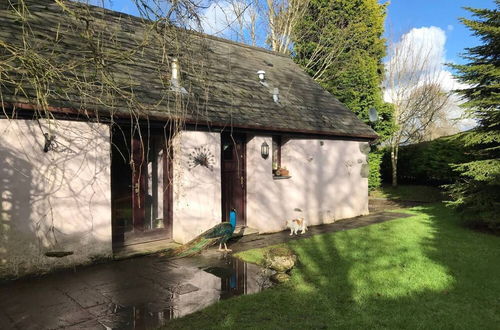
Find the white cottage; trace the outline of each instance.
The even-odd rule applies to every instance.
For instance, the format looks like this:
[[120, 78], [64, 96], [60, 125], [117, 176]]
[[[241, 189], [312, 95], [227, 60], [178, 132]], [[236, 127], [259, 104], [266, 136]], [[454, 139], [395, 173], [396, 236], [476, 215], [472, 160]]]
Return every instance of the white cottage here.
[[[227, 221], [229, 210], [236, 209], [238, 225], [266, 233], [284, 230], [287, 218], [304, 217], [310, 226], [368, 214], [368, 144], [377, 137], [374, 131], [316, 83], [288, 57], [267, 50], [151, 22], [136, 17], [67, 1], [64, 8], [53, 0], [28, 0], [28, 11], [17, 11], [10, 5], [0, 7], [0, 60], [7, 64], [1, 69], [0, 159], [0, 276], [20, 275], [112, 257], [118, 247], [155, 240], [170, 240], [183, 244], [221, 221]], [[28, 53], [44, 60], [37, 68], [20, 57]], [[24, 29], [25, 43], [20, 39]]]

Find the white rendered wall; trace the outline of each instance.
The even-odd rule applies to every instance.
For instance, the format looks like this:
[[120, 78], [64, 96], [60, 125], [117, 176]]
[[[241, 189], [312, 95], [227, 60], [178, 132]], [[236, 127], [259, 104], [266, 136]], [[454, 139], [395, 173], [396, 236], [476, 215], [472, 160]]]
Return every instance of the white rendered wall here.
[[[43, 153], [44, 136], [37, 122], [30, 120], [16, 120], [0, 119], [0, 277], [21, 275], [48, 271], [54, 268], [83, 264], [91, 261], [95, 258], [107, 258], [112, 256], [111, 230], [110, 175], [110, 153], [109, 128], [105, 125], [79, 122], [59, 121], [48, 123], [42, 120], [40, 123], [44, 132], [53, 132], [56, 136], [56, 149]], [[60, 258], [46, 257], [45, 252], [70, 251], [74, 254]]]
[[[221, 179], [220, 156], [220, 133], [183, 131], [174, 139], [174, 163], [173, 180], [174, 184], [173, 239], [179, 243], [186, 243], [208, 229], [221, 222]], [[206, 153], [210, 160], [209, 168], [200, 165], [194, 166], [193, 159], [189, 156], [200, 151]]]
[[247, 146], [247, 226], [257, 229], [262, 233], [281, 231], [286, 229], [286, 220], [304, 216], [309, 226], [334, 222], [335, 220], [368, 214], [368, 197], [367, 156], [361, 149], [368, 147], [366, 142], [334, 140], [293, 139], [285, 143], [282, 149], [282, 165], [290, 171], [291, 179], [274, 180], [271, 173], [272, 163], [271, 155], [266, 159], [261, 158], [261, 145], [264, 141], [272, 147], [272, 138], [257, 136], [250, 140]]

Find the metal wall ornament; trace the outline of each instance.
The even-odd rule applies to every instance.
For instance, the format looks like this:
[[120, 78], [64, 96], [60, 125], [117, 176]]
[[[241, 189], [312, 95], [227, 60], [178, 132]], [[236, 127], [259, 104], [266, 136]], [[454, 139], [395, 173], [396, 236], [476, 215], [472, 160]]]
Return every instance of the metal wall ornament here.
[[263, 142], [261, 146], [261, 155], [263, 159], [267, 159], [269, 156], [269, 145], [265, 142]]
[[44, 133], [44, 137], [45, 141], [43, 149], [43, 150], [46, 154], [47, 152], [53, 150], [57, 150], [58, 144], [56, 141], [56, 136], [48, 133]]
[[211, 152], [208, 147], [204, 146], [202, 147], [196, 147], [189, 155], [188, 165], [188, 169], [190, 170], [198, 166], [205, 167], [212, 171], [215, 164], [215, 157]]
[[344, 162], [344, 166], [346, 167], [348, 175], [350, 176], [351, 174], [352, 168], [355, 163], [355, 162], [351, 160], [347, 160], [345, 161]]
[[44, 144], [43, 149], [42, 149], [44, 153], [52, 152], [59, 153], [74, 154], [78, 154], [76, 153], [78, 152], [71, 148], [71, 142], [66, 141], [66, 143], [62, 143], [61, 139], [58, 139], [55, 134], [45, 133], [43, 133], [44, 139]]

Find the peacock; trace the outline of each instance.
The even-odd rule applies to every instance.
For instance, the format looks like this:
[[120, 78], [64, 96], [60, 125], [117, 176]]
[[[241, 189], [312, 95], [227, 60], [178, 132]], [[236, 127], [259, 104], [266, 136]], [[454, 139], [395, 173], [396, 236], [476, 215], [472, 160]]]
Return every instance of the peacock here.
[[[232, 250], [227, 248], [227, 242], [233, 235], [236, 225], [236, 210], [230, 210], [229, 218], [229, 222], [223, 222], [204, 232], [189, 242], [183, 245], [174, 251], [174, 257], [185, 257], [194, 255], [206, 249], [217, 242], [219, 242], [219, 247], [218, 251], [225, 252], [231, 251]], [[224, 249], [222, 249], [222, 245], [224, 245]]]

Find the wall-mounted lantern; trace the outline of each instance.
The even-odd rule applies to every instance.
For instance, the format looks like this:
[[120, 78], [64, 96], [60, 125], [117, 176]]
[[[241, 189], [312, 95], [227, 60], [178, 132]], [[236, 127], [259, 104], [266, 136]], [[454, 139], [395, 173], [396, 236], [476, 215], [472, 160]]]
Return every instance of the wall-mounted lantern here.
[[262, 158], [267, 159], [269, 156], [269, 145], [265, 142], [263, 142], [261, 146], [261, 154]]

